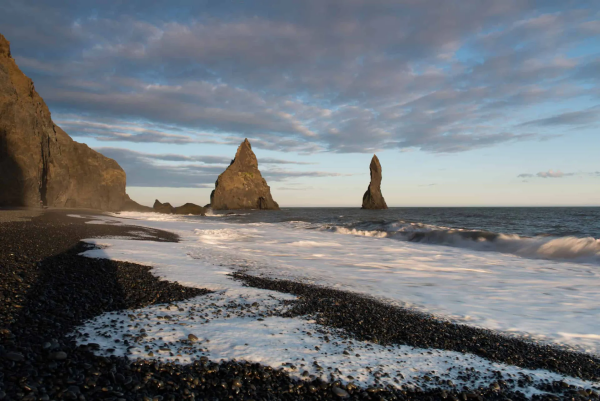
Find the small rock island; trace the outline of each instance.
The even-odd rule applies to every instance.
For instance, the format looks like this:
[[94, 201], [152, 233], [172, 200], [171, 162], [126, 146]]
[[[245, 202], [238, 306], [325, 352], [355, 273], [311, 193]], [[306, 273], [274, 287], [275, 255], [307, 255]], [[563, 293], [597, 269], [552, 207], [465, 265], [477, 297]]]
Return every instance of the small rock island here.
[[246, 138], [238, 148], [235, 158], [230, 165], [218, 178], [215, 184], [215, 188], [211, 194], [211, 200], [210, 207], [214, 210], [254, 209], [269, 210], [279, 210], [279, 204], [273, 200], [270, 192], [270, 188], [258, 169], [258, 162], [256, 157], [251, 148], [250, 142]]
[[371, 180], [368, 188], [363, 197], [362, 209], [371, 209], [375, 210], [380, 209], [388, 209], [387, 205], [381, 191], [382, 171], [381, 165], [376, 155], [374, 155], [370, 164], [370, 172]]
[[169, 203], [161, 203], [157, 198], [153, 206], [152, 211], [159, 213], [171, 214], [192, 215], [200, 215], [205, 216], [205, 208], [195, 204], [191, 203], [187, 203], [183, 205], [178, 207], [174, 207]]

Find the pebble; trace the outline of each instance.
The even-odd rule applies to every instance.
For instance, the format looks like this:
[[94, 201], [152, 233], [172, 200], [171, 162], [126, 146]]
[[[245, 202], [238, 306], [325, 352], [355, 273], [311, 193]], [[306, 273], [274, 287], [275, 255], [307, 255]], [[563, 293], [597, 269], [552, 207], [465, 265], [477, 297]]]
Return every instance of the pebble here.
[[349, 397], [349, 393], [339, 387], [335, 386], [332, 388], [332, 392], [337, 396], [341, 398], [345, 398]]
[[5, 358], [11, 361], [18, 362], [20, 362], [24, 360], [24, 358], [23, 354], [16, 352], [9, 352], [5, 354]]
[[67, 359], [67, 353], [63, 352], [64, 351], [60, 351], [58, 352], [52, 353], [50, 356], [52, 359], [61, 361]]

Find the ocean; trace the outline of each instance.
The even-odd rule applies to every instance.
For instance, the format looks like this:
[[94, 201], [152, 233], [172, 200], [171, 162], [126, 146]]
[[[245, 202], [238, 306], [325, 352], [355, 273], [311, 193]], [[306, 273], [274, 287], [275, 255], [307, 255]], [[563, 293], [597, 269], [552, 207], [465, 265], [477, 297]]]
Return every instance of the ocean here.
[[362, 210], [358, 208], [284, 208], [280, 211], [246, 211], [242, 212], [218, 211], [214, 215], [224, 217], [225, 221], [243, 224], [261, 223], [282, 224], [297, 228], [372, 237], [383, 237], [396, 240], [460, 247], [484, 251], [511, 253], [526, 257], [554, 259], [600, 263], [600, 211], [600, 207], [466, 207], [406, 208], [402, 207], [383, 210]]
[[387, 228], [395, 225], [410, 224], [415, 228], [430, 226], [431, 228], [469, 230], [501, 234], [514, 234], [531, 237], [538, 236], [552, 236], [556, 237], [567, 236], [600, 238], [600, 207], [395, 207], [384, 210], [364, 210], [357, 208], [284, 208], [280, 211], [217, 211], [213, 214], [225, 215], [230, 214], [229, 218], [233, 221], [242, 222], [270, 222], [303, 221], [309, 223], [361, 229], [389, 231]]

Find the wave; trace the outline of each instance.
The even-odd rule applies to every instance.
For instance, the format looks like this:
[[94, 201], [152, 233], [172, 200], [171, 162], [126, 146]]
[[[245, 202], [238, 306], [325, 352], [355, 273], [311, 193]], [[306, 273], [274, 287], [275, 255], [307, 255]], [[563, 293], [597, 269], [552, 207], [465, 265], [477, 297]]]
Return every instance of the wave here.
[[348, 226], [322, 225], [313, 228], [344, 234], [381, 238], [389, 238], [404, 241], [441, 245], [465, 248], [481, 251], [492, 251], [517, 255], [523, 257], [600, 264], [600, 240], [590, 237], [583, 238], [571, 236], [556, 237], [545, 235], [526, 237], [515, 234], [506, 234], [464, 229], [459, 229], [416, 223], [399, 222], [363, 222]]

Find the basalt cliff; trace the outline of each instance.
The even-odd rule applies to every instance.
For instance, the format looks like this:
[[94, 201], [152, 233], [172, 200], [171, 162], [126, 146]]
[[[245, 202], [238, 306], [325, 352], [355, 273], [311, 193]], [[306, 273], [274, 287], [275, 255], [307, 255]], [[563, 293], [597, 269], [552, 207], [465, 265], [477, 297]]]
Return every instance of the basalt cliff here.
[[238, 148], [235, 158], [230, 165], [218, 178], [215, 184], [215, 188], [211, 194], [211, 202], [210, 206], [215, 210], [253, 209], [274, 210], [279, 210], [279, 205], [273, 199], [270, 192], [270, 188], [258, 169], [258, 162], [256, 157], [251, 148], [249, 141], [246, 138]]
[[370, 164], [370, 172], [371, 180], [368, 188], [363, 197], [362, 209], [386, 209], [388, 208], [381, 192], [382, 172], [382, 167], [376, 155], [374, 155]]
[[18, 67], [11, 55], [9, 42], [0, 33], [0, 206], [37, 206], [90, 208], [115, 211], [125, 208], [134, 208], [137, 204], [129, 199], [125, 191], [126, 183], [126, 174], [117, 162], [91, 149], [87, 145], [75, 142], [59, 127], [54, 124], [47, 106], [35, 89], [33, 83]]

